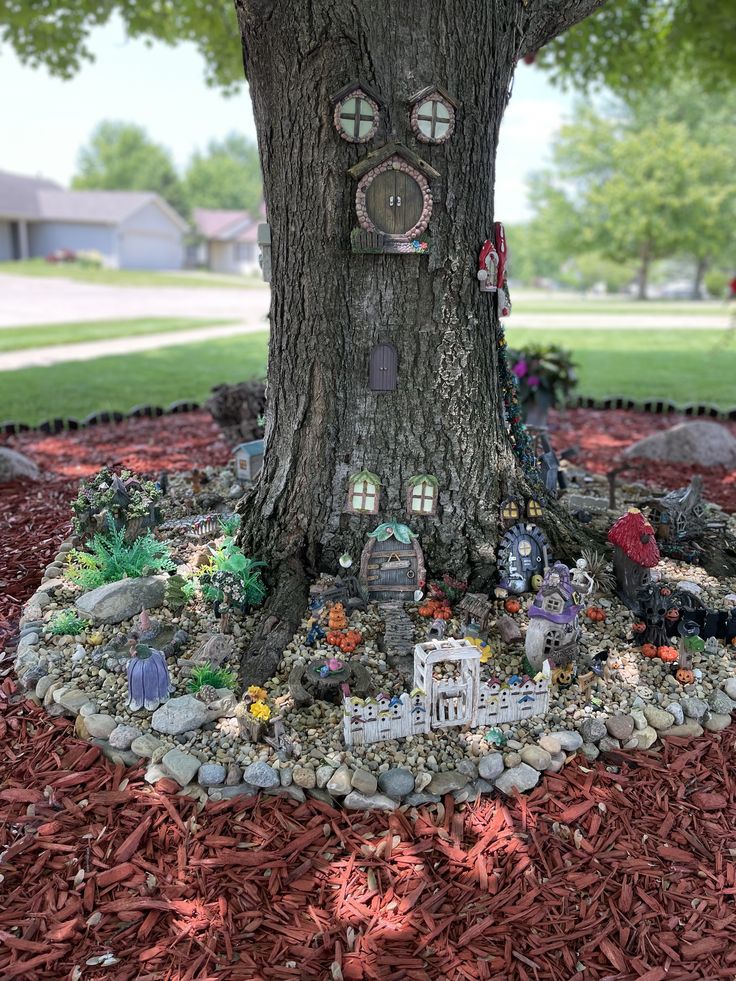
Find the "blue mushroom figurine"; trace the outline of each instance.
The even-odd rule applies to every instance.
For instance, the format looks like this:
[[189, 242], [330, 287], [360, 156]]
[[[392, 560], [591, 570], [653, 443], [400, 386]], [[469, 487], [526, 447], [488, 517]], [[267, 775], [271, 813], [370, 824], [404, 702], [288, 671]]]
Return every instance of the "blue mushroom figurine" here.
[[152, 712], [167, 700], [172, 689], [165, 657], [163, 653], [144, 644], [138, 643], [131, 647], [131, 656], [127, 665], [128, 695], [128, 707], [132, 712], [144, 708]]

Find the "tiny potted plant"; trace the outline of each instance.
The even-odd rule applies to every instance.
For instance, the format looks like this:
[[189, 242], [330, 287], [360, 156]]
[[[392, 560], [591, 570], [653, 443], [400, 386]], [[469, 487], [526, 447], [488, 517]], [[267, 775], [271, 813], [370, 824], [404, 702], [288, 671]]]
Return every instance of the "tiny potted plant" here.
[[574, 365], [569, 352], [555, 345], [530, 345], [521, 349], [508, 351], [511, 369], [517, 380], [519, 397], [527, 425], [537, 428], [546, 428], [549, 409], [565, 399], [577, 382]]

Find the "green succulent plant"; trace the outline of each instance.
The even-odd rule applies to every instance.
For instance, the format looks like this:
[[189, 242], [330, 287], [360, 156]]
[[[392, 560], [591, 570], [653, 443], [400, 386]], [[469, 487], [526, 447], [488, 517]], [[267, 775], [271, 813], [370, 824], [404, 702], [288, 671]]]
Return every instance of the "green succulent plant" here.
[[75, 635], [79, 634], [86, 629], [89, 625], [87, 621], [78, 617], [72, 609], [66, 609], [58, 613], [50, 623], [49, 631], [53, 636]]
[[234, 690], [238, 682], [236, 674], [224, 668], [216, 668], [210, 664], [205, 664], [194, 668], [188, 686], [188, 691], [194, 694], [205, 686], [210, 686], [216, 689], [225, 688]]
[[166, 545], [156, 540], [150, 532], [130, 542], [126, 542], [124, 529], [116, 530], [111, 521], [107, 534], [96, 534], [86, 545], [86, 550], [72, 550], [69, 554], [66, 576], [73, 582], [88, 590], [126, 578], [134, 578], [166, 571], [171, 571], [175, 568]]

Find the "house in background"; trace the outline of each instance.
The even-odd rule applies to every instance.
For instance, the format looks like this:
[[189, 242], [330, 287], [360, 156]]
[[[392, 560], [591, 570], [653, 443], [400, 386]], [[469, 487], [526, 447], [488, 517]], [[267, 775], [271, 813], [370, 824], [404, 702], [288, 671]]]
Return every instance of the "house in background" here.
[[190, 264], [208, 268], [214, 272], [237, 274], [259, 273], [258, 248], [258, 230], [259, 220], [245, 211], [204, 209], [194, 208], [192, 218], [198, 242], [188, 253]]
[[60, 250], [99, 252], [105, 267], [143, 269], [180, 269], [184, 260], [184, 236], [188, 229], [186, 221], [157, 194], [145, 192], [113, 191], [68, 191], [52, 181], [12, 174], [0, 171], [0, 261], [45, 257]]

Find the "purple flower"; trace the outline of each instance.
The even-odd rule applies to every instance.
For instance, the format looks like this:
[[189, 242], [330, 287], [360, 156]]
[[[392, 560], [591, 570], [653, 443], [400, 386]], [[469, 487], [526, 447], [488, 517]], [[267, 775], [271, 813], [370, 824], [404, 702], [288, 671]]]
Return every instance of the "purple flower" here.
[[512, 369], [514, 374], [519, 378], [523, 378], [527, 374], [528, 370], [528, 366], [526, 360], [522, 359], [515, 364]]
[[527, 379], [527, 383], [530, 388], [535, 388], [539, 386], [540, 382], [540, 378], [534, 375], [530, 375]]

